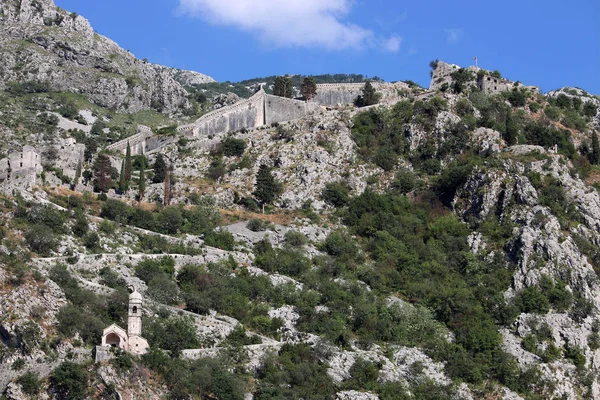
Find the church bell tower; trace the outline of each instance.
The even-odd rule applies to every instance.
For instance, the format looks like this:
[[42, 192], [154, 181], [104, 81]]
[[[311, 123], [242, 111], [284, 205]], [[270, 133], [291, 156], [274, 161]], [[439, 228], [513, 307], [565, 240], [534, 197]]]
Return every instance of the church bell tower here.
[[142, 297], [140, 293], [135, 290], [129, 295], [128, 322], [128, 330], [127, 332], [129, 336], [141, 336], [142, 328]]

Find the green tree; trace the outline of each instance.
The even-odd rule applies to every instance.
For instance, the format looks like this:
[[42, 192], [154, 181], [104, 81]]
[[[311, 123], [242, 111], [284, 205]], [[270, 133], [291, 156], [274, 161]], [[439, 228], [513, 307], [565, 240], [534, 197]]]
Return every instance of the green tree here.
[[302, 84], [300, 90], [301, 95], [305, 98], [305, 100], [309, 101], [317, 95], [317, 87], [315, 82], [313, 78], [309, 77], [304, 78], [304, 79]]
[[126, 191], [127, 181], [126, 183], [125, 174], [125, 162], [126, 161], [122, 160], [121, 167], [121, 169], [119, 177], [119, 188], [122, 192]]
[[283, 187], [281, 183], [275, 179], [271, 171], [271, 168], [264, 164], [262, 164], [259, 168], [256, 178], [255, 190], [253, 194], [263, 205], [263, 212], [264, 210], [264, 204], [270, 204], [283, 193]]
[[517, 125], [514, 121], [511, 110], [508, 110], [505, 121], [505, 133], [504, 138], [506, 142], [509, 146], [515, 145], [517, 141], [518, 129]]
[[274, 83], [273, 94], [277, 96], [289, 98], [293, 98], [293, 92], [292, 81], [289, 76], [279, 76], [275, 78]]
[[126, 183], [126, 190], [128, 189], [129, 183], [131, 179], [132, 169], [132, 165], [131, 150], [129, 142], [127, 144], [126, 154], [124, 164], [124, 176]]
[[112, 173], [112, 167], [110, 159], [106, 154], [99, 154], [93, 166], [95, 178], [94, 183], [95, 190], [104, 193], [108, 191], [112, 184], [111, 171]]
[[57, 399], [82, 400], [87, 398], [88, 384], [88, 375], [86, 370], [80, 365], [70, 362], [63, 362], [51, 373], [51, 384], [56, 394]]
[[379, 93], [378, 94], [370, 81], [367, 81], [364, 86], [362, 90], [362, 94], [357, 100], [357, 106], [361, 107], [373, 105], [378, 103], [381, 97]]
[[163, 156], [160, 152], [157, 156], [153, 167], [154, 175], [152, 179], [153, 183], [159, 183], [164, 182], [166, 175], [167, 171], [167, 167]]
[[140, 202], [143, 200], [144, 195], [146, 186], [145, 167], [141, 166], [139, 171], [138, 192], [138, 198]]
[[592, 151], [590, 157], [590, 162], [595, 165], [597, 165], [600, 161], [600, 146], [597, 133], [594, 132], [592, 135]]

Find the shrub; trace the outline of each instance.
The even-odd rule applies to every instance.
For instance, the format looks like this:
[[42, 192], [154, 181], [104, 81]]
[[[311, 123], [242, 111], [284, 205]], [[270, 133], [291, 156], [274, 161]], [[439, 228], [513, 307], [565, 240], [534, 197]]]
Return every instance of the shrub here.
[[34, 396], [38, 394], [40, 390], [41, 386], [41, 382], [38, 374], [34, 372], [29, 371], [17, 378], [17, 382], [21, 387], [24, 393], [30, 396]]
[[527, 101], [527, 95], [525, 91], [522, 91], [516, 88], [510, 92], [508, 96], [508, 100], [514, 108], [515, 107], [523, 107], [526, 105]]
[[53, 231], [45, 225], [33, 225], [25, 234], [25, 240], [28, 246], [34, 251], [43, 256], [47, 256], [48, 255], [57, 248], [58, 244], [57, 238]]
[[147, 293], [150, 298], [162, 304], [173, 305], [178, 303], [179, 291], [176, 283], [165, 274], [161, 273], [153, 277], [148, 284], [148, 288]]
[[518, 303], [522, 312], [529, 313], [545, 314], [549, 312], [550, 308], [550, 304], [547, 298], [538, 288], [534, 286], [529, 287], [524, 289], [519, 293]]
[[547, 106], [544, 111], [545, 115], [550, 119], [554, 121], [558, 121], [560, 117], [561, 114], [560, 109], [557, 108], [552, 106]]
[[246, 227], [250, 230], [254, 232], [259, 232], [267, 230], [268, 226], [268, 222], [258, 219], [251, 219], [246, 223]]
[[171, 277], [174, 273], [175, 261], [170, 257], [166, 256], [159, 259], [149, 259], [142, 261], [136, 266], [135, 271], [135, 275], [142, 280], [147, 284], [155, 277], [162, 274], [166, 274]]
[[348, 387], [356, 389], [364, 389], [375, 390], [378, 386], [377, 382], [379, 375], [379, 367], [374, 363], [360, 358], [354, 362], [349, 371], [351, 378], [346, 384]]
[[100, 239], [99, 235], [95, 232], [89, 232], [84, 238], [84, 246], [89, 249], [93, 250], [98, 248], [100, 243]]
[[181, 210], [175, 206], [170, 206], [162, 209], [159, 213], [156, 220], [156, 225], [159, 231], [163, 233], [170, 234], [174, 234], [178, 233], [182, 226], [184, 221]]
[[308, 241], [307, 236], [302, 233], [297, 231], [293, 231], [291, 230], [285, 233], [285, 243], [287, 246], [296, 247], [301, 247], [306, 244], [308, 243]]
[[321, 195], [324, 201], [329, 204], [336, 207], [343, 207], [349, 202], [350, 198], [350, 188], [348, 184], [344, 182], [330, 182], [326, 183], [321, 193]]
[[155, 346], [162, 349], [171, 351], [171, 357], [177, 357], [183, 349], [198, 348], [200, 344], [197, 336], [196, 327], [191, 318], [176, 317], [172, 317], [165, 320], [150, 320], [146, 323], [144, 336]]
[[58, 399], [73, 400], [82, 400], [87, 398], [88, 386], [88, 372], [81, 366], [71, 362], [64, 362], [52, 371], [50, 380], [52, 389], [54, 390]]
[[347, 234], [342, 232], [337, 231], [331, 233], [322, 244], [322, 248], [327, 254], [347, 260], [355, 258], [358, 253], [358, 248], [354, 240]]
[[410, 192], [417, 187], [417, 178], [416, 174], [411, 171], [406, 170], [402, 170], [397, 173], [393, 182], [392, 183], [392, 187], [400, 193], [405, 194]]
[[597, 114], [598, 110], [596, 105], [591, 102], [587, 101], [583, 106], [583, 114], [588, 117], [593, 117]]
[[123, 224], [127, 224], [129, 217], [129, 213], [130, 207], [124, 203], [120, 201], [112, 199], [107, 199], [102, 206], [100, 216], [114, 221]]
[[224, 156], [234, 156], [241, 157], [246, 149], [246, 145], [245, 140], [228, 137], [221, 141], [221, 145], [222, 151]]
[[208, 246], [215, 247], [220, 249], [229, 251], [233, 251], [235, 247], [235, 240], [233, 236], [230, 232], [222, 230], [214, 231], [208, 233], [205, 237], [205, 244]]

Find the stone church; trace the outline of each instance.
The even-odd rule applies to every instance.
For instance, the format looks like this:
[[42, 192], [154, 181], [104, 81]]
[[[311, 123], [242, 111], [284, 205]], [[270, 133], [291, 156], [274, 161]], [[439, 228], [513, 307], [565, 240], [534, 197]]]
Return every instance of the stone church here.
[[138, 355], [145, 354], [149, 346], [147, 340], [142, 337], [142, 304], [143, 302], [142, 295], [134, 289], [129, 296], [128, 319], [128, 326], [126, 331], [116, 324], [113, 324], [103, 330], [101, 347], [105, 350], [111, 347], [117, 347], [125, 351]]

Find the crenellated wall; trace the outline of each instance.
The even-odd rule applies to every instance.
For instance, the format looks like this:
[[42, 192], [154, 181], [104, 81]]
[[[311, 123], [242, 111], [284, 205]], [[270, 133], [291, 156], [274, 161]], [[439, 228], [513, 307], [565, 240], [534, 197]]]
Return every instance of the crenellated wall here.
[[[365, 83], [340, 83], [336, 84], [317, 84], [317, 94], [313, 101], [321, 105], [330, 106], [337, 106], [354, 104], [358, 96], [362, 95], [362, 93]], [[388, 83], [386, 82], [372, 82], [374, 89], [381, 94], [383, 100], [396, 97], [398, 96], [398, 90], [405, 89], [409, 89], [409, 85], [403, 82]]]

